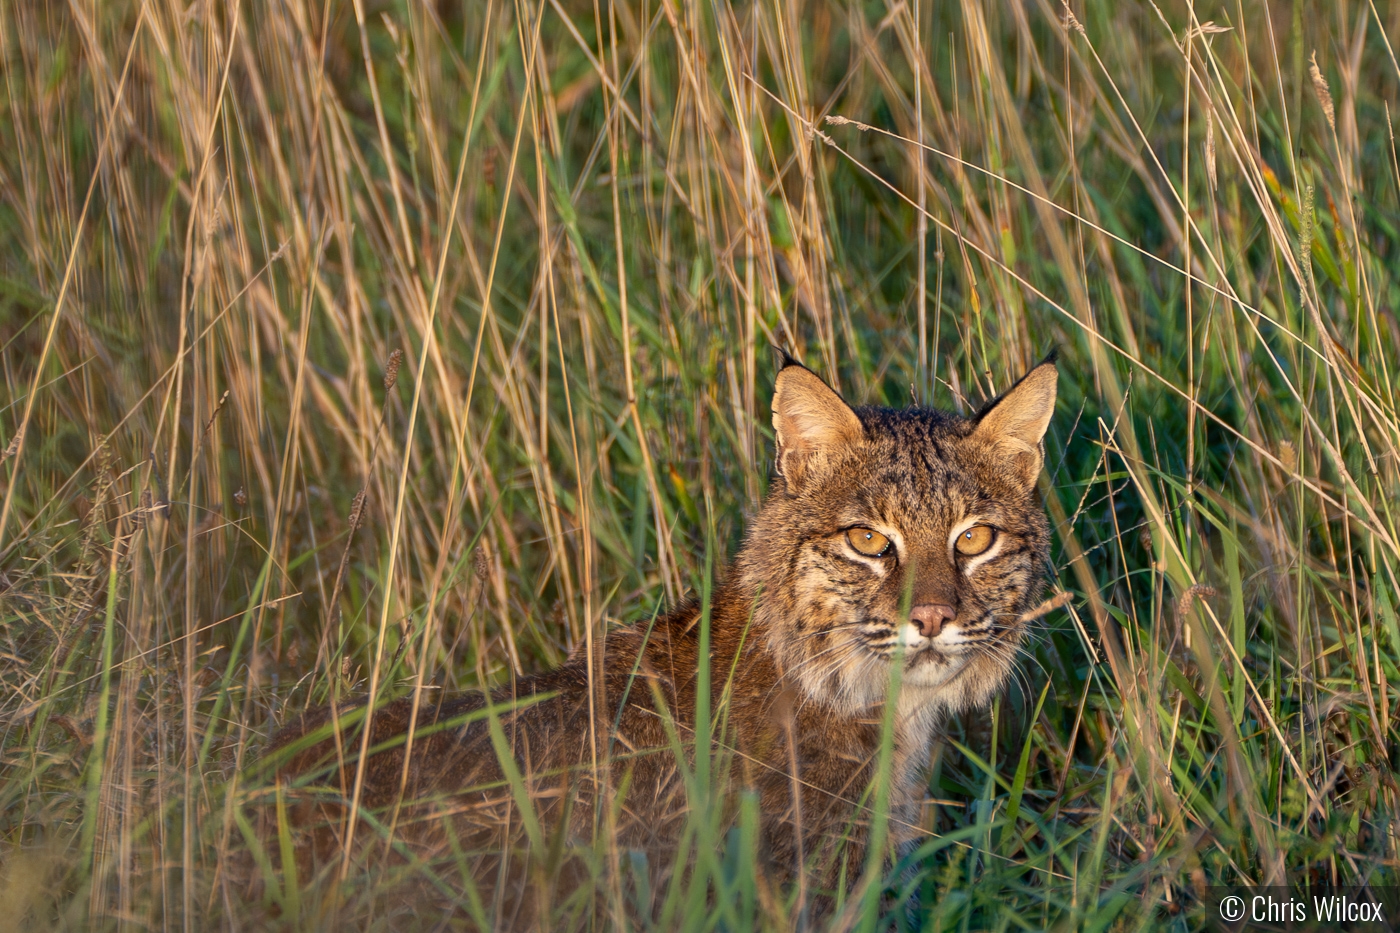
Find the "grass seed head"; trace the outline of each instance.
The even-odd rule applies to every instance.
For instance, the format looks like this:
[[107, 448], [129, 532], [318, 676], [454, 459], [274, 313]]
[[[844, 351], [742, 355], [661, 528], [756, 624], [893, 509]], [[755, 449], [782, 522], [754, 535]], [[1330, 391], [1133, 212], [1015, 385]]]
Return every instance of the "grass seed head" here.
[[383, 381], [383, 384], [386, 391], [391, 390], [395, 385], [400, 367], [404, 357], [402, 349], [395, 349], [390, 354]]
[[1327, 120], [1330, 129], [1335, 130], [1335, 114], [1333, 101], [1328, 84], [1323, 76], [1317, 63], [1316, 51], [1314, 51], [1310, 59], [1309, 72], [1314, 88]]
[[349, 521], [351, 532], [359, 528], [362, 522], [365, 504], [367, 496], [367, 489], [361, 489], [356, 495], [352, 503], [349, 515]]

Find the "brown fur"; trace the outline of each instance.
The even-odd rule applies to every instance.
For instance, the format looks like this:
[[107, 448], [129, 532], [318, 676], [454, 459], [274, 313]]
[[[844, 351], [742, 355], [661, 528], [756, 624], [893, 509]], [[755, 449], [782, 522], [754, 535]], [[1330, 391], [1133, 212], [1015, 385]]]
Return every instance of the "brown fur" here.
[[[945, 716], [986, 703], [1007, 679], [1024, 632], [1020, 618], [1038, 600], [1049, 530], [1033, 486], [1041, 465], [1040, 441], [1054, 403], [1054, 365], [1048, 361], [973, 420], [928, 409], [849, 408], [811, 372], [789, 361], [779, 374], [774, 406], [779, 475], [710, 607], [712, 707], [726, 725], [715, 740], [733, 752], [734, 775], [758, 795], [764, 851], [778, 877], [792, 877], [800, 863], [819, 889], [857, 876], [865, 861], [867, 795], [876, 772], [884, 706], [900, 641], [904, 666], [894, 719], [891, 797], [895, 841], [909, 837], [922, 793], [918, 771]], [[366, 761], [361, 806], [386, 821], [399, 800], [398, 835], [419, 847], [443, 846], [448, 832], [469, 853], [530, 844], [558, 850], [563, 834], [587, 840], [595, 826], [612, 825], [622, 846], [671, 856], [686, 817], [686, 789], [672, 743], [682, 743], [685, 769], [693, 765], [702, 610], [692, 600], [654, 622], [608, 633], [601, 655], [601, 683], [590, 715], [588, 661], [585, 656], [491, 694], [501, 732], [539, 818], [539, 835], [530, 841], [494, 748], [484, 695], [423, 702], [406, 772], [403, 746], [413, 702], [403, 698], [373, 712], [371, 746], [398, 741]], [[318, 807], [322, 821], [306, 846], [325, 859], [338, 853], [346, 800], [354, 788], [360, 726], [344, 727], [340, 741], [298, 741], [357, 707], [310, 712], [282, 730], [269, 753], [291, 754], [279, 773], [303, 786], [300, 825]], [[998, 530], [988, 554], [968, 560], [954, 552], [952, 535], [975, 520]], [[908, 605], [951, 605], [957, 615], [930, 640], [909, 625]], [[850, 527], [870, 527], [891, 539], [894, 557], [862, 558], [845, 540]], [[558, 881], [537, 876], [536, 893]]]

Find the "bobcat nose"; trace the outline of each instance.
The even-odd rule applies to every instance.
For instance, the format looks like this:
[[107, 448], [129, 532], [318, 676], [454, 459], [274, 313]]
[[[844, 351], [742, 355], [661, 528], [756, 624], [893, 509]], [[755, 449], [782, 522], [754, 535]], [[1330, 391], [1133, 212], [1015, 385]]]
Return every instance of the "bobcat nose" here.
[[915, 605], [910, 612], [910, 621], [917, 626], [920, 632], [924, 637], [933, 638], [939, 634], [944, 624], [953, 620], [956, 616], [956, 610], [950, 605], [940, 603]]

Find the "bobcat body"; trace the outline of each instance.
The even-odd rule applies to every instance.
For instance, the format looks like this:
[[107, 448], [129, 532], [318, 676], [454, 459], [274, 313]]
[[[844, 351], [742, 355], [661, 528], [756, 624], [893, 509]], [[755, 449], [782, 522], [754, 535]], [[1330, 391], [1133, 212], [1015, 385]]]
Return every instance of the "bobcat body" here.
[[[777, 479], [707, 607], [713, 741], [730, 752], [734, 779], [758, 795], [762, 850], [778, 878], [802, 876], [829, 892], [864, 867], [869, 793], [878, 768], [887, 697], [897, 679], [890, 764], [891, 831], [896, 842], [914, 829], [923, 789], [917, 775], [946, 716], [985, 703], [1005, 684], [1024, 634], [1023, 616], [1038, 600], [1050, 533], [1034, 487], [1042, 463], [1041, 442], [1054, 406], [1056, 369], [1048, 360], [972, 419], [928, 409], [851, 408], [813, 373], [786, 358], [774, 390]], [[314, 845], [324, 855], [340, 850], [346, 805], [358, 781], [364, 811], [394, 810], [399, 834], [418, 847], [441, 847], [449, 833], [462, 851], [486, 852], [527, 845], [553, 847], [607, 824], [624, 846], [666, 856], [686, 822], [687, 794], [681, 765], [693, 766], [702, 639], [702, 607], [692, 600], [653, 622], [610, 632], [592, 662], [582, 651], [561, 667], [491, 694], [420, 701], [409, 747], [413, 699], [400, 699], [372, 712], [368, 757], [358, 769], [363, 707], [322, 708], [287, 726], [272, 747], [283, 751], [282, 775], [292, 780], [312, 775], [332, 792], [314, 797], [322, 819]], [[522, 819], [520, 788], [525, 788], [534, 819]], [[339, 719], [339, 737], [317, 738]]]

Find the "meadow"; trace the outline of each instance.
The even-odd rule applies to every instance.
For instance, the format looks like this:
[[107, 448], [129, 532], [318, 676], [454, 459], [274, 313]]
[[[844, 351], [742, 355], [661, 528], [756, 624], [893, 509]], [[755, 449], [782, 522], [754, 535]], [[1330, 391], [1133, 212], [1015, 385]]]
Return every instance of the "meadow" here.
[[[1051, 589], [1063, 602], [1037, 622], [1014, 684], [991, 709], [959, 718], [933, 756], [919, 849], [873, 868], [833, 928], [928, 930], [1197, 930], [1207, 925], [1207, 889], [1216, 884], [1397, 884], [1400, 684], [1400, 167], [1392, 125], [1400, 116], [1400, 5], [1383, 0], [922, 0], [723, 2], [696, 0], [75, 0], [63, 5], [0, 0], [0, 923], [18, 930], [474, 929], [497, 922], [462, 860], [365, 859], [314, 885], [259, 855], [260, 893], [246, 898], [230, 879], [257, 810], [278, 802], [258, 753], [287, 716], [336, 696], [478, 689], [552, 667], [605, 631], [710, 587], [770, 480], [772, 345], [788, 348], [855, 402], [974, 410], [1054, 348], [1062, 371], [1041, 489], [1054, 529]], [[551, 906], [553, 929], [794, 930], [802, 924], [797, 892], [766, 886], [719, 728], [694, 779], [687, 839], [673, 865], [647, 864], [606, 836], [570, 841], [596, 879]], [[392, 895], [406, 877], [457, 903], [455, 913], [421, 915]]]

